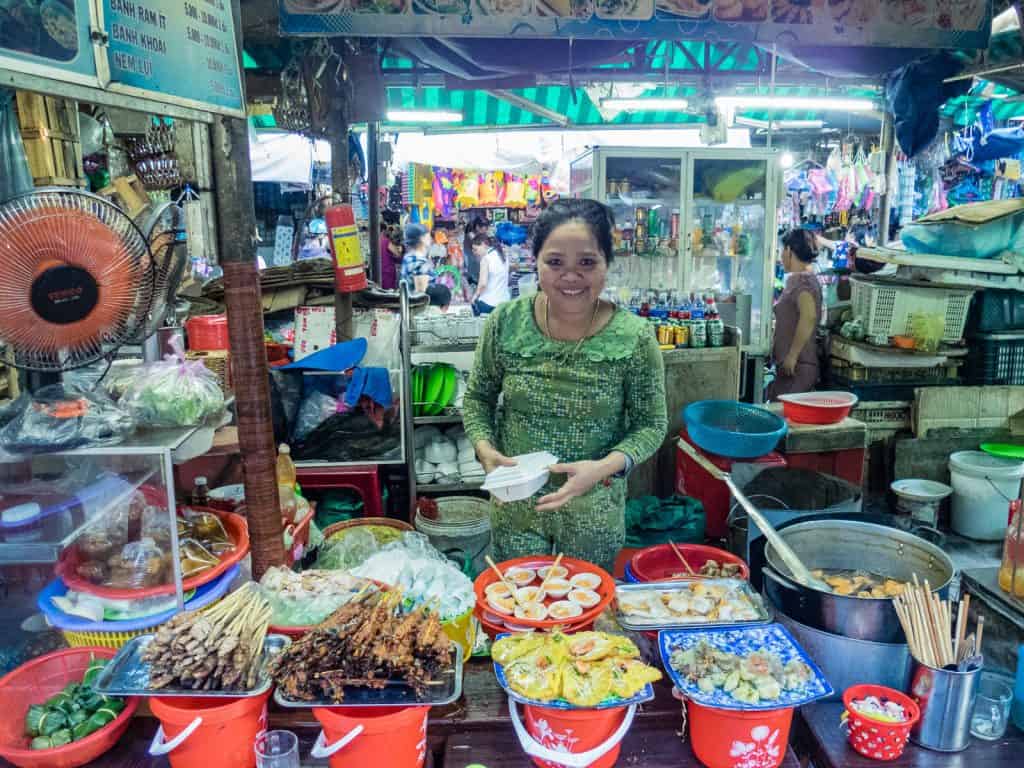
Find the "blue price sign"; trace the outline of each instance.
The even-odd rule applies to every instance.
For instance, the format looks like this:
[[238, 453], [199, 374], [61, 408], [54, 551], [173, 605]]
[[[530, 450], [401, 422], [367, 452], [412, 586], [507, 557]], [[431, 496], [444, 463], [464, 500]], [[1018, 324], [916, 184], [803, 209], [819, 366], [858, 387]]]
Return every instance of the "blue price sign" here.
[[108, 34], [108, 60], [112, 83], [146, 91], [149, 96], [159, 99], [162, 94], [186, 105], [202, 109], [205, 105], [241, 112], [244, 108], [231, 4], [228, 0], [104, 0], [104, 26]]

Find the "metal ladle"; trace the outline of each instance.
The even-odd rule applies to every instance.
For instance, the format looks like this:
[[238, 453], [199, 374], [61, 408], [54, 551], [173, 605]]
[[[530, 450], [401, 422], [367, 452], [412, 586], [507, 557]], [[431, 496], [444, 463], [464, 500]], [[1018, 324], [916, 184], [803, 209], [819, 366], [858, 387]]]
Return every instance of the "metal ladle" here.
[[681, 438], [678, 442], [679, 447], [710, 474], [715, 478], [724, 482], [733, 496], [742, 507], [749, 517], [757, 526], [791, 572], [794, 581], [806, 587], [832, 593], [832, 588], [822, 580], [815, 578], [797, 555], [762, 514], [736, 486], [729, 473], [722, 470], [709, 461], [692, 446]]

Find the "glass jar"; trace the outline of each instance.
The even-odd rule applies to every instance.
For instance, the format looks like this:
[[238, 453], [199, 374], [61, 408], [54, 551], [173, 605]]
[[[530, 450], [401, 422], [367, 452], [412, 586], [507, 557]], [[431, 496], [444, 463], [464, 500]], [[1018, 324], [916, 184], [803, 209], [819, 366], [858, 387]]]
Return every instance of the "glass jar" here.
[[998, 577], [1000, 587], [1005, 591], [1018, 597], [1024, 597], [1024, 516], [1020, 500], [1015, 500], [1010, 503], [1011, 516], [1004, 543], [1003, 557]]

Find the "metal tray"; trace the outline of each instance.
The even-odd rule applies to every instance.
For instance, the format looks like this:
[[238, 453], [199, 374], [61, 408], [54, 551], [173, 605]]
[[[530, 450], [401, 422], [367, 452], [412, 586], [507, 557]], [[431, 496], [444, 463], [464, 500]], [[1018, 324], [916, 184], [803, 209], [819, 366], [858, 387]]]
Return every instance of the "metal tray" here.
[[377, 689], [349, 686], [344, 687], [344, 699], [341, 703], [330, 700], [296, 700], [286, 697], [279, 688], [274, 691], [274, 700], [283, 708], [338, 707], [383, 707], [406, 706], [443, 706], [455, 701], [462, 695], [463, 671], [463, 652], [461, 647], [453, 643], [455, 652], [454, 669], [443, 674], [446, 685], [430, 687], [423, 695], [419, 695], [404, 681], [389, 681], [384, 688]]
[[131, 639], [104, 668], [92, 686], [97, 692], [108, 695], [210, 698], [237, 698], [257, 695], [267, 692], [273, 684], [268, 671], [268, 666], [271, 659], [292, 643], [289, 637], [279, 635], [269, 635], [265, 638], [263, 657], [257, 686], [253, 689], [224, 691], [205, 691], [171, 687], [156, 689], [149, 688], [150, 664], [142, 660], [142, 654], [155, 636], [148, 634]]
[[651, 582], [636, 584], [621, 584], [616, 587], [616, 598], [621, 594], [650, 591], [665, 592], [687, 592], [697, 583], [707, 586], [718, 585], [744, 592], [760, 615], [755, 620], [690, 621], [654, 620], [647, 621], [622, 615], [618, 610], [616, 601], [616, 616], [619, 623], [623, 628], [632, 631], [657, 631], [669, 629], [701, 629], [761, 625], [770, 623], [772, 618], [761, 597], [750, 585], [747, 581], [740, 579], [702, 579], [698, 581]]

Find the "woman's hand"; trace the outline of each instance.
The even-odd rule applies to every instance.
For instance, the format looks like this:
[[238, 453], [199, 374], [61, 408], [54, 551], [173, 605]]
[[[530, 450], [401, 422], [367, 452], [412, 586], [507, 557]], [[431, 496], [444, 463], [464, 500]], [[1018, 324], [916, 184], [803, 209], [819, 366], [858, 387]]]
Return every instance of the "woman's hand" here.
[[787, 376], [791, 377], [795, 375], [796, 369], [798, 362], [798, 356], [791, 353], [789, 353], [780, 365], [780, 372]]
[[516, 462], [496, 450], [493, 445], [486, 441], [480, 441], [475, 448], [478, 459], [487, 474], [500, 467], [505, 466], [509, 467], [516, 466]]
[[539, 499], [536, 508], [538, 512], [552, 511], [560, 508], [574, 498], [581, 496], [589, 492], [592, 488], [612, 474], [604, 461], [587, 461], [562, 464], [554, 464], [548, 470], [553, 473], [567, 475], [568, 479], [560, 489]]

